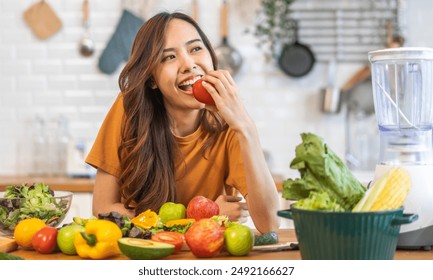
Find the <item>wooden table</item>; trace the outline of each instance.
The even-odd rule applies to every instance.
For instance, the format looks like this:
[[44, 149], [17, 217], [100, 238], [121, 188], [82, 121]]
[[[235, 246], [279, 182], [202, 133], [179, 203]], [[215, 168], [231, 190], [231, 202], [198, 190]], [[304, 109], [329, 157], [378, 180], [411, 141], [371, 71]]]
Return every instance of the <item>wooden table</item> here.
[[[301, 258], [299, 250], [288, 250], [284, 251], [251, 251], [248, 256], [240, 257], [231, 256], [226, 252], [222, 252], [217, 256], [210, 259], [214, 260], [225, 260], [230, 259], [237, 260], [300, 260]], [[76, 256], [69, 256], [61, 253], [47, 254], [40, 254], [31, 250], [18, 249], [9, 253], [31, 260], [78, 260], [82, 258]], [[397, 250], [394, 259], [401, 260], [433, 260], [433, 251], [403, 250]], [[279, 235], [280, 243], [292, 242], [296, 241], [295, 231], [291, 229], [284, 229], [279, 231]], [[164, 258], [171, 260], [189, 260], [198, 259], [189, 251], [181, 251]], [[119, 256], [111, 259], [118, 260], [124, 260], [129, 259], [123, 255], [119, 255]]]

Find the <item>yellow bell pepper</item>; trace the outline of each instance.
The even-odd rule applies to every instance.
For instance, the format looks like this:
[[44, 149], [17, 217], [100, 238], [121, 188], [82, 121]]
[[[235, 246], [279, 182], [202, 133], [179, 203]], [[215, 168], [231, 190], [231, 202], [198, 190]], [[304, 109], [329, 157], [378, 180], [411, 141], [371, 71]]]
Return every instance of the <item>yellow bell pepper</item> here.
[[75, 235], [74, 244], [78, 255], [83, 258], [100, 259], [105, 259], [120, 253], [117, 241], [122, 237], [122, 232], [118, 226], [113, 222], [106, 220], [91, 220], [86, 223], [83, 231]]

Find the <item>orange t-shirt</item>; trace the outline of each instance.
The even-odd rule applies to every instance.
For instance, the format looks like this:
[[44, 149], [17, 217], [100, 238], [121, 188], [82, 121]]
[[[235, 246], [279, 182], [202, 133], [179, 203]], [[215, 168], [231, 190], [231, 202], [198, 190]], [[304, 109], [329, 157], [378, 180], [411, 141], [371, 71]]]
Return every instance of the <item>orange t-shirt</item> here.
[[[245, 173], [240, 152], [239, 142], [234, 131], [229, 128], [221, 133], [215, 143], [206, 153], [206, 158], [203, 157], [201, 148], [209, 136], [200, 126], [194, 133], [185, 137], [174, 136], [184, 157], [180, 161], [175, 163], [176, 171], [176, 202], [186, 205], [195, 195], [202, 195], [214, 200], [226, 190], [232, 187], [240, 192], [245, 198], [247, 191]], [[122, 118], [124, 113], [123, 102], [123, 95], [120, 93], [107, 115], [99, 131], [93, 146], [86, 159], [86, 163], [103, 170], [108, 173], [119, 178], [120, 170], [120, 164], [117, 151], [120, 141], [120, 135]]]

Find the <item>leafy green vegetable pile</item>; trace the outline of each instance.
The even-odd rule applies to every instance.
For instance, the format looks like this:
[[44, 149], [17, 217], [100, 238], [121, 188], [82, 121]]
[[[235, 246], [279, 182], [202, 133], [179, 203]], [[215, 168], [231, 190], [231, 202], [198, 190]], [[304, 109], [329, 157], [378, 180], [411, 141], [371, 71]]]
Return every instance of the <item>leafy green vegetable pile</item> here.
[[68, 211], [69, 201], [65, 199], [54, 199], [54, 193], [49, 186], [42, 183], [36, 183], [29, 186], [25, 184], [11, 186], [7, 186], [3, 198], [0, 197], [0, 228], [13, 231], [17, 223], [21, 220], [32, 217], [41, 219], [48, 225], [57, 225], [64, 217]]
[[290, 168], [298, 170], [301, 176], [300, 178], [284, 180], [283, 189], [282, 197], [288, 200], [298, 200], [293, 205], [298, 208], [313, 210], [346, 211], [351, 211], [357, 203], [364, 195], [366, 188], [356, 179], [348, 168], [338, 156], [324, 142], [322, 138], [311, 133], [301, 133], [302, 143], [296, 147], [296, 157], [291, 161]]
[[184, 234], [189, 228], [193, 224], [191, 222], [185, 225], [179, 225], [167, 226], [161, 223], [157, 226], [150, 229], [145, 229], [138, 226], [134, 225], [128, 217], [117, 212], [113, 211], [111, 212], [98, 214], [98, 218], [94, 216], [89, 219], [83, 219], [79, 217], [74, 217], [74, 223], [80, 224], [84, 226], [88, 220], [99, 219], [108, 220], [113, 222], [117, 224], [122, 231], [122, 237], [129, 237], [145, 239], [151, 239], [152, 234], [162, 231], [169, 231], [178, 232]]

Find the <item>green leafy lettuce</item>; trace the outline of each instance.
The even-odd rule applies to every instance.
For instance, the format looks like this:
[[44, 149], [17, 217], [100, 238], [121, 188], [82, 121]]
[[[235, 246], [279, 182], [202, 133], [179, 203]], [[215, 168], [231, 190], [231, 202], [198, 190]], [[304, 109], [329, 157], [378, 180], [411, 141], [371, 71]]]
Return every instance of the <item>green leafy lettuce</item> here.
[[68, 201], [60, 199], [58, 200], [55, 199], [53, 190], [51, 190], [49, 186], [42, 183], [36, 183], [29, 186], [26, 184], [7, 186], [4, 194], [4, 198], [0, 198], [0, 226], [4, 229], [13, 230], [18, 222], [21, 220], [32, 217], [41, 219], [49, 225], [56, 225], [58, 220], [62, 220], [68, 211]]
[[290, 167], [299, 171], [300, 178], [284, 180], [283, 189], [282, 197], [288, 200], [298, 200], [294, 205], [299, 208], [314, 210], [350, 211], [364, 195], [366, 189], [354, 176], [348, 168], [343, 162], [328, 146], [321, 137], [310, 133], [301, 133], [302, 143], [295, 148], [296, 156], [291, 162]]

